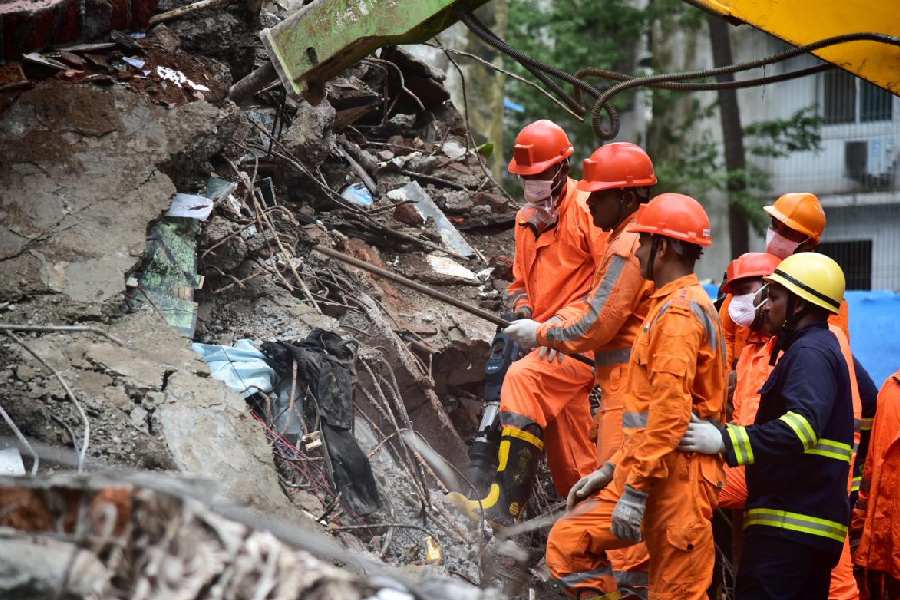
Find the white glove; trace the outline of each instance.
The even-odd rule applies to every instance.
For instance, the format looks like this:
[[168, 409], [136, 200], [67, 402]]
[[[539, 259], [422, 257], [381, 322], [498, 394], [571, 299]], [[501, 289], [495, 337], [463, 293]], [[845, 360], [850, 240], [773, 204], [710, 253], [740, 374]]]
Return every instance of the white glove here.
[[583, 477], [577, 482], [573, 486], [570, 490], [566, 502], [566, 509], [570, 510], [579, 502], [599, 491], [605, 488], [613, 478], [615, 466], [611, 463], [606, 462], [603, 466], [592, 473]]
[[622, 494], [616, 505], [612, 514], [611, 530], [616, 537], [624, 541], [639, 542], [642, 537], [641, 525], [646, 507], [647, 494], [626, 485]]
[[679, 443], [678, 450], [685, 452], [693, 452], [712, 455], [720, 453], [724, 448], [724, 444], [721, 431], [714, 424], [693, 417], [692, 422], [690, 423], [686, 432]]
[[511, 323], [503, 332], [510, 337], [523, 348], [530, 349], [536, 347], [537, 337], [537, 332], [542, 323], [531, 319], [519, 319]]
[[543, 346], [539, 350], [539, 357], [543, 360], [550, 362], [556, 362], [561, 364], [564, 360], [566, 355], [554, 348]]

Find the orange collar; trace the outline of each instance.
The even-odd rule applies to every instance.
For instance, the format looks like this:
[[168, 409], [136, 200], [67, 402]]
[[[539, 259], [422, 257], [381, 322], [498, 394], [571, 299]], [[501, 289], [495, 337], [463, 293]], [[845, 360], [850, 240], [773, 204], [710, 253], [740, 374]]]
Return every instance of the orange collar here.
[[609, 242], [619, 237], [625, 230], [628, 225], [633, 221], [634, 221], [637, 215], [637, 211], [633, 212], [625, 219], [615, 228], [611, 232], [609, 236]]
[[680, 289], [695, 285], [699, 285], [699, 281], [695, 273], [691, 273], [680, 277], [668, 283], [662, 287], [656, 290], [651, 294], [651, 298], [656, 298], [670, 295]]

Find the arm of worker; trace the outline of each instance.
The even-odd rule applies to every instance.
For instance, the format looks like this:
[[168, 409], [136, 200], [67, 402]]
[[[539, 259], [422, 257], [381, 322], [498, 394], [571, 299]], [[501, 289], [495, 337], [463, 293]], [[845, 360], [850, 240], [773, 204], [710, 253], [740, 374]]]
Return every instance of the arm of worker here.
[[[748, 465], [761, 460], [777, 460], [811, 451], [836, 453], [850, 452], [849, 447], [834, 446], [838, 443], [824, 441], [820, 448], [819, 437], [828, 419], [835, 401], [837, 384], [833, 365], [829, 364], [825, 354], [816, 348], [803, 347], [784, 355], [774, 373], [781, 371], [779, 379], [783, 382], [781, 394], [785, 402], [785, 414], [764, 424], [745, 426], [734, 424], [727, 425], [722, 432], [724, 458], [729, 466]], [[767, 387], [774, 382], [771, 375], [760, 391], [765, 394]]]
[[561, 309], [556, 316], [560, 318], [560, 322], [548, 322], [537, 331], [537, 344], [571, 353], [592, 350], [607, 344], [617, 334], [639, 301], [645, 284], [640, 271], [639, 263], [635, 257], [613, 254], [605, 264], [602, 277], [586, 298]]
[[646, 356], [637, 355], [636, 360], [647, 361], [651, 386], [651, 401], [646, 429], [638, 444], [630, 451], [630, 457], [636, 461], [629, 474], [625, 484], [638, 491], [648, 493], [653, 481], [664, 474], [663, 458], [676, 449], [691, 420], [693, 399], [691, 393], [696, 372], [696, 357], [705, 338], [705, 328], [687, 307], [673, 305], [653, 326], [647, 349], [635, 349], [642, 354], [646, 351]]
[[733, 296], [727, 293], [719, 311], [720, 321], [722, 326], [722, 330], [726, 345], [727, 363], [730, 368], [734, 368], [738, 358], [735, 354], [736, 330], [736, 326], [729, 314], [728, 309]]
[[526, 270], [523, 264], [524, 246], [522, 236], [528, 233], [527, 228], [518, 226], [515, 229], [515, 248], [516, 250], [513, 262], [513, 280], [509, 285], [507, 289], [507, 293], [513, 304], [513, 312], [520, 318], [530, 318], [533, 313], [533, 308], [530, 301], [525, 283], [525, 278]]
[[877, 400], [878, 390], [873, 380], [858, 359], [854, 356], [854, 364], [861, 405], [861, 418], [858, 426], [860, 433], [860, 440], [853, 468], [853, 479], [851, 494], [858, 491], [867, 457], [872, 432], [872, 428], [877, 407]]

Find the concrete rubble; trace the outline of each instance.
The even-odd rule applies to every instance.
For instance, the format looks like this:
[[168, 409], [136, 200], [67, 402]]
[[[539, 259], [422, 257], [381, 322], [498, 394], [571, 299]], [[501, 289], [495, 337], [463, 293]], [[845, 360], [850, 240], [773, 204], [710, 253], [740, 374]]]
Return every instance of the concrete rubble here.
[[[227, 87], [259, 65], [263, 53], [255, 32], [286, 17], [281, 4], [230, 3], [144, 30], [152, 13], [186, 4], [178, 0], [147, 4], [132, 22], [86, 20], [64, 39], [54, 39], [37, 10], [0, 11], [0, 25], [28, 22], [40, 44], [6, 47], [0, 90], [0, 284], [0, 404], [29, 445], [2, 424], [2, 448], [16, 446], [30, 470], [39, 454], [38, 478], [3, 478], [0, 494], [20, 498], [28, 510], [79, 515], [75, 502], [112, 494], [121, 519], [102, 530], [134, 550], [126, 561], [102, 544], [79, 546], [75, 538], [100, 525], [81, 515], [65, 526], [19, 522], [6, 511], [0, 523], [0, 593], [36, 597], [64, 587], [67, 597], [250, 597], [268, 584], [267, 598], [491, 598], [496, 592], [479, 589], [482, 534], [461, 523], [444, 500], [445, 485], [397, 434], [412, 429], [456, 466], [465, 463], [466, 441], [478, 424], [483, 368], [495, 327], [465, 312], [312, 252], [315, 243], [423, 281], [474, 305], [499, 312], [511, 271], [512, 219], [516, 206], [493, 181], [438, 75], [400, 49], [386, 49], [329, 83], [325, 99], [317, 107], [271, 88], [240, 108], [226, 98]], [[190, 342], [230, 345], [241, 339], [298, 342], [318, 327], [356, 343], [353, 434], [371, 464], [384, 503], [375, 515], [355, 516], [333, 489], [326, 452], [308, 435], [296, 445], [288, 443], [265, 410], [266, 394], [245, 399], [212, 377]], [[202, 565], [185, 555], [172, 558], [180, 570], [155, 579], [147, 571], [177, 546], [174, 535], [211, 559]], [[146, 282], [152, 248], [172, 260], [155, 263], [159, 278], [187, 277], [172, 288], [173, 304], [162, 303]], [[164, 218], [180, 224], [184, 243], [173, 249], [153, 233]], [[350, 186], [371, 196], [370, 206], [348, 201], [341, 193]], [[35, 489], [71, 490], [46, 507]], [[175, 329], [172, 311], [191, 311], [191, 327]], [[551, 495], [538, 493], [534, 513], [548, 509]], [[189, 253], [191, 273], [180, 272], [179, 252]], [[331, 545], [302, 544], [302, 530]], [[171, 487], [152, 484], [156, 472], [167, 472]], [[59, 571], [63, 555], [78, 568]], [[88, 475], [78, 479], [65, 473], [79, 467]]]

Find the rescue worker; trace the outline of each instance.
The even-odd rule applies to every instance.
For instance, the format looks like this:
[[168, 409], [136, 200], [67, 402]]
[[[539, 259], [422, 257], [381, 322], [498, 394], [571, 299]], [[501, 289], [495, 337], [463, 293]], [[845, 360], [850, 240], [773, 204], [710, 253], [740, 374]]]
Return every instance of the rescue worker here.
[[[771, 274], [782, 259], [766, 253], [746, 253], [731, 262], [728, 268], [728, 280], [725, 287], [730, 299], [722, 308], [722, 312], [727, 311], [732, 328], [732, 340], [742, 339], [741, 350], [736, 361], [733, 386], [728, 396], [731, 414], [729, 421], [745, 426], [753, 424], [759, 404], [759, 391], [771, 371], [769, 363], [773, 342], [772, 338], [765, 326], [764, 311], [758, 310], [765, 301], [759, 292], [764, 284], [763, 277]], [[726, 467], [726, 483], [719, 495], [719, 503], [722, 508], [742, 509], [747, 496], [743, 466]], [[729, 339], [727, 331], [725, 337], [727, 346]], [[726, 322], [723, 317], [723, 330]]]
[[[781, 196], [771, 205], [762, 207], [771, 217], [771, 223], [766, 235], [766, 252], [783, 259], [795, 253], [815, 251], [818, 246], [826, 225], [826, 215], [817, 197], [811, 193], [786, 193]], [[841, 328], [848, 339], [850, 338], [848, 305], [845, 301], [841, 303], [840, 311], [829, 318], [829, 322]]]
[[900, 561], [897, 556], [900, 549], [900, 507], [897, 502], [897, 495], [900, 488], [900, 369], [888, 378], [879, 393], [869, 449], [858, 499], [854, 512], [854, 528], [862, 529], [862, 536], [853, 560], [861, 570], [860, 579], [863, 599], [900, 598]]
[[710, 520], [722, 480], [721, 460], [718, 456], [690, 455], [675, 450], [693, 414], [717, 420], [722, 419], [725, 388], [725, 351], [716, 311], [692, 270], [704, 247], [712, 243], [707, 214], [697, 200], [681, 194], [665, 193], [642, 205], [626, 231], [640, 234], [637, 256], [643, 277], [654, 283], [650, 306], [633, 345], [627, 371], [623, 445], [600, 468], [578, 484], [579, 492], [573, 500], [584, 502], [556, 522], [548, 537], [546, 560], [552, 575], [577, 597], [617, 597], [606, 551], [633, 545], [644, 537], [650, 558], [650, 598], [704, 599], [712, 574], [714, 551]]
[[[563, 497], [580, 477], [594, 470], [598, 464], [594, 446], [590, 439], [591, 416], [587, 398], [593, 384], [592, 368], [570, 357], [549, 367], [534, 351], [510, 365], [501, 389], [500, 413], [501, 435], [495, 479], [484, 498], [469, 498], [453, 492], [449, 499], [476, 521], [483, 509], [485, 520], [506, 526], [520, 516], [530, 496], [540, 457], [546, 450], [547, 461], [557, 492]], [[546, 321], [563, 307], [588, 293], [596, 263], [604, 254], [607, 235], [593, 226], [585, 201], [587, 193], [579, 191], [574, 180], [568, 178], [568, 159], [574, 151], [564, 130], [550, 120], [539, 120], [527, 126], [517, 135], [508, 171], [522, 177], [526, 203], [516, 216], [515, 238], [514, 279], [508, 290], [518, 317]]]
[[[564, 355], [556, 351], [561, 350], [568, 353], [593, 351], [595, 358], [595, 383], [600, 389], [601, 404], [595, 416], [599, 462], [605, 463], [621, 445], [624, 436], [622, 425], [627, 368], [633, 343], [651, 303], [652, 283], [644, 279], [636, 253], [640, 234], [625, 231], [640, 206], [650, 199], [650, 187], [657, 183], [651, 158], [638, 146], [624, 141], [603, 145], [583, 162], [583, 177], [578, 183], [578, 189], [589, 193], [587, 201], [595, 226], [610, 233], [605, 256], [594, 276], [591, 292], [584, 298], [557, 311], [553, 319], [543, 324], [535, 320], [514, 322], [507, 330], [521, 344], [528, 346], [540, 345], [551, 363]], [[620, 597], [647, 597], [647, 551], [643, 543], [628, 548], [609, 551], [609, 556]], [[570, 507], [587, 495], [577, 484], [570, 490], [567, 503]]]
[[755, 294], [763, 285], [762, 276], [770, 274], [781, 259], [768, 253], [746, 253], [730, 262], [726, 274], [726, 280], [723, 284], [721, 290], [725, 295], [725, 299], [720, 309], [720, 314], [730, 367], [734, 368], [751, 332], [750, 326], [756, 314], [753, 302]]
[[848, 487], [854, 425], [850, 370], [836, 336], [828, 329], [828, 313], [837, 313], [844, 296], [844, 272], [831, 258], [815, 253], [799, 253], [784, 259], [768, 278], [766, 314], [768, 329], [777, 332], [770, 362], [778, 362], [760, 390], [760, 403], [753, 425], [728, 424], [725, 428], [707, 421], [692, 422], [679, 447], [684, 451], [711, 454], [723, 453], [729, 466], [745, 465], [748, 493], [743, 550], [736, 583], [737, 599], [827, 599], [832, 572], [845, 547], [849, 517]]
[[[759, 391], [772, 371], [770, 359], [775, 340], [765, 325], [765, 291], [759, 291], [763, 286], [763, 277], [773, 272], [780, 260], [772, 255], [748, 253], [734, 260], [729, 267], [729, 283], [743, 290], [754, 290], [757, 294], [746, 298], [736, 295], [728, 311], [735, 326], [737, 335], [747, 340], [734, 372], [736, 383], [729, 400], [734, 410], [729, 420], [734, 424], [748, 426], [755, 422], [760, 398]], [[873, 410], [874, 397], [870, 392], [862, 393], [873, 385], [867, 372], [851, 353], [849, 342], [839, 327], [829, 324], [829, 328], [838, 340], [844, 358], [850, 368], [851, 384], [856, 430], [854, 434], [854, 447], [860, 447], [854, 458], [854, 472], [848, 488], [852, 503], [859, 486], [858, 471], [865, 459], [865, 445], [859, 441], [867, 422], [859, 419]], [[828, 600], [855, 600], [860, 596], [854, 576], [850, 548], [850, 540], [846, 540], [839, 564], [832, 571]], [[719, 506], [728, 509], [744, 509], [747, 497], [744, 466], [726, 467], [726, 484], [719, 495]], [[748, 334], [741, 333], [744, 328]]]

